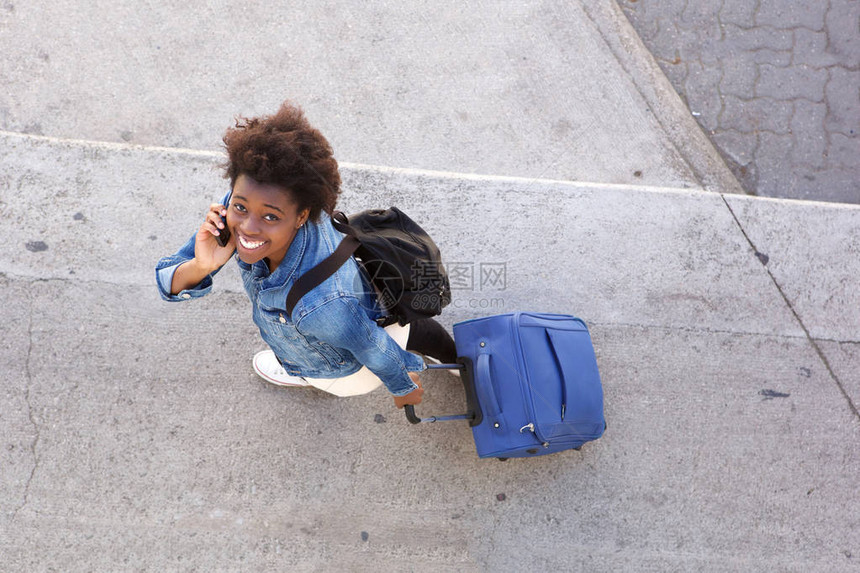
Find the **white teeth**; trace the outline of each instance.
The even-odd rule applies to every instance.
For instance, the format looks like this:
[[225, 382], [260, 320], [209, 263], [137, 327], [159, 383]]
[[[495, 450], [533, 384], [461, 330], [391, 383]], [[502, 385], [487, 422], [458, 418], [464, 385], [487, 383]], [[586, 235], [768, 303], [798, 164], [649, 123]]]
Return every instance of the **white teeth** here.
[[238, 238], [241, 245], [245, 248], [251, 250], [255, 249], [263, 245], [264, 241], [259, 242], [255, 242], [249, 241], [240, 235]]

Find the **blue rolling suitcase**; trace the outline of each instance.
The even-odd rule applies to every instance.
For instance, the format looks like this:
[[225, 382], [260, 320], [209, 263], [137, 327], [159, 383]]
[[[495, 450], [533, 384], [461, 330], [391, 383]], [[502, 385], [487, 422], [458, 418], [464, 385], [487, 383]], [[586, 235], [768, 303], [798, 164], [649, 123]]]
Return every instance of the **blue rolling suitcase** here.
[[418, 418], [410, 405], [406, 407], [407, 418], [413, 423], [465, 418], [470, 421], [478, 456], [504, 459], [541, 455], [579, 448], [585, 443], [600, 438], [606, 427], [603, 411], [603, 393], [593, 347], [587, 327], [581, 319], [566, 315], [521, 312], [468, 320], [453, 325], [459, 365], [433, 365], [437, 368], [460, 367], [468, 405], [467, 415]]

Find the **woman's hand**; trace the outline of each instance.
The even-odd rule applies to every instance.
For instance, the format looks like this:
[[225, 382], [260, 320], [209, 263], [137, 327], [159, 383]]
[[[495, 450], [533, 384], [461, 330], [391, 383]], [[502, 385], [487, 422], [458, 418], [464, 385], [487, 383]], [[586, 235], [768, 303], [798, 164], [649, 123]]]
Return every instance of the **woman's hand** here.
[[206, 274], [213, 272], [225, 264], [231, 257], [235, 249], [235, 237], [231, 236], [225, 248], [219, 245], [216, 238], [225, 227], [221, 219], [221, 215], [226, 215], [228, 209], [219, 203], [211, 204], [204, 221], [197, 233], [195, 240], [195, 259], [199, 268], [208, 271]]
[[226, 213], [226, 208], [219, 203], [213, 203], [206, 214], [205, 220], [199, 229], [195, 237], [195, 255], [193, 259], [182, 264], [175, 271], [171, 285], [171, 294], [177, 294], [198, 284], [207, 276], [222, 266], [228, 261], [235, 249], [235, 237], [231, 237], [225, 247], [219, 246], [216, 237], [225, 228], [220, 216]]
[[407, 394], [402, 396], [395, 396], [394, 401], [397, 408], [402, 408], [406, 405], [417, 405], [422, 401], [424, 390], [421, 385], [418, 374], [414, 372], [409, 372], [409, 375], [412, 380], [418, 387], [418, 388]]

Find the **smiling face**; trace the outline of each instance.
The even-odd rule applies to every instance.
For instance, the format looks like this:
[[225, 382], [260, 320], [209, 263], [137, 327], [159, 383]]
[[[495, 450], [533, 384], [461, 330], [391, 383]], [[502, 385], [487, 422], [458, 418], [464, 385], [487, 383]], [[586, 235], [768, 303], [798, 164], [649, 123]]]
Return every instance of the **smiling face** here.
[[298, 230], [308, 218], [309, 210], [299, 212], [289, 190], [274, 184], [260, 183], [244, 174], [240, 174], [235, 182], [227, 214], [227, 226], [236, 238], [236, 248], [239, 258], [244, 262], [250, 264], [266, 259], [270, 272], [274, 272], [283, 260]]

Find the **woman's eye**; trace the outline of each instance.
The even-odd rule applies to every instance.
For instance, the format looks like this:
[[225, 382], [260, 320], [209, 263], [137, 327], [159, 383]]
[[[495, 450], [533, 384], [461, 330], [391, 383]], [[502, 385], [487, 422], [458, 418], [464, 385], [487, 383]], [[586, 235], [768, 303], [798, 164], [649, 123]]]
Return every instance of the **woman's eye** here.
[[264, 218], [265, 220], [273, 222], [277, 221], [280, 219], [278, 217], [272, 214], [268, 214], [264, 216]]
[[245, 210], [244, 206], [240, 204], [234, 204], [234, 208], [238, 211], [240, 212], [244, 212]]

